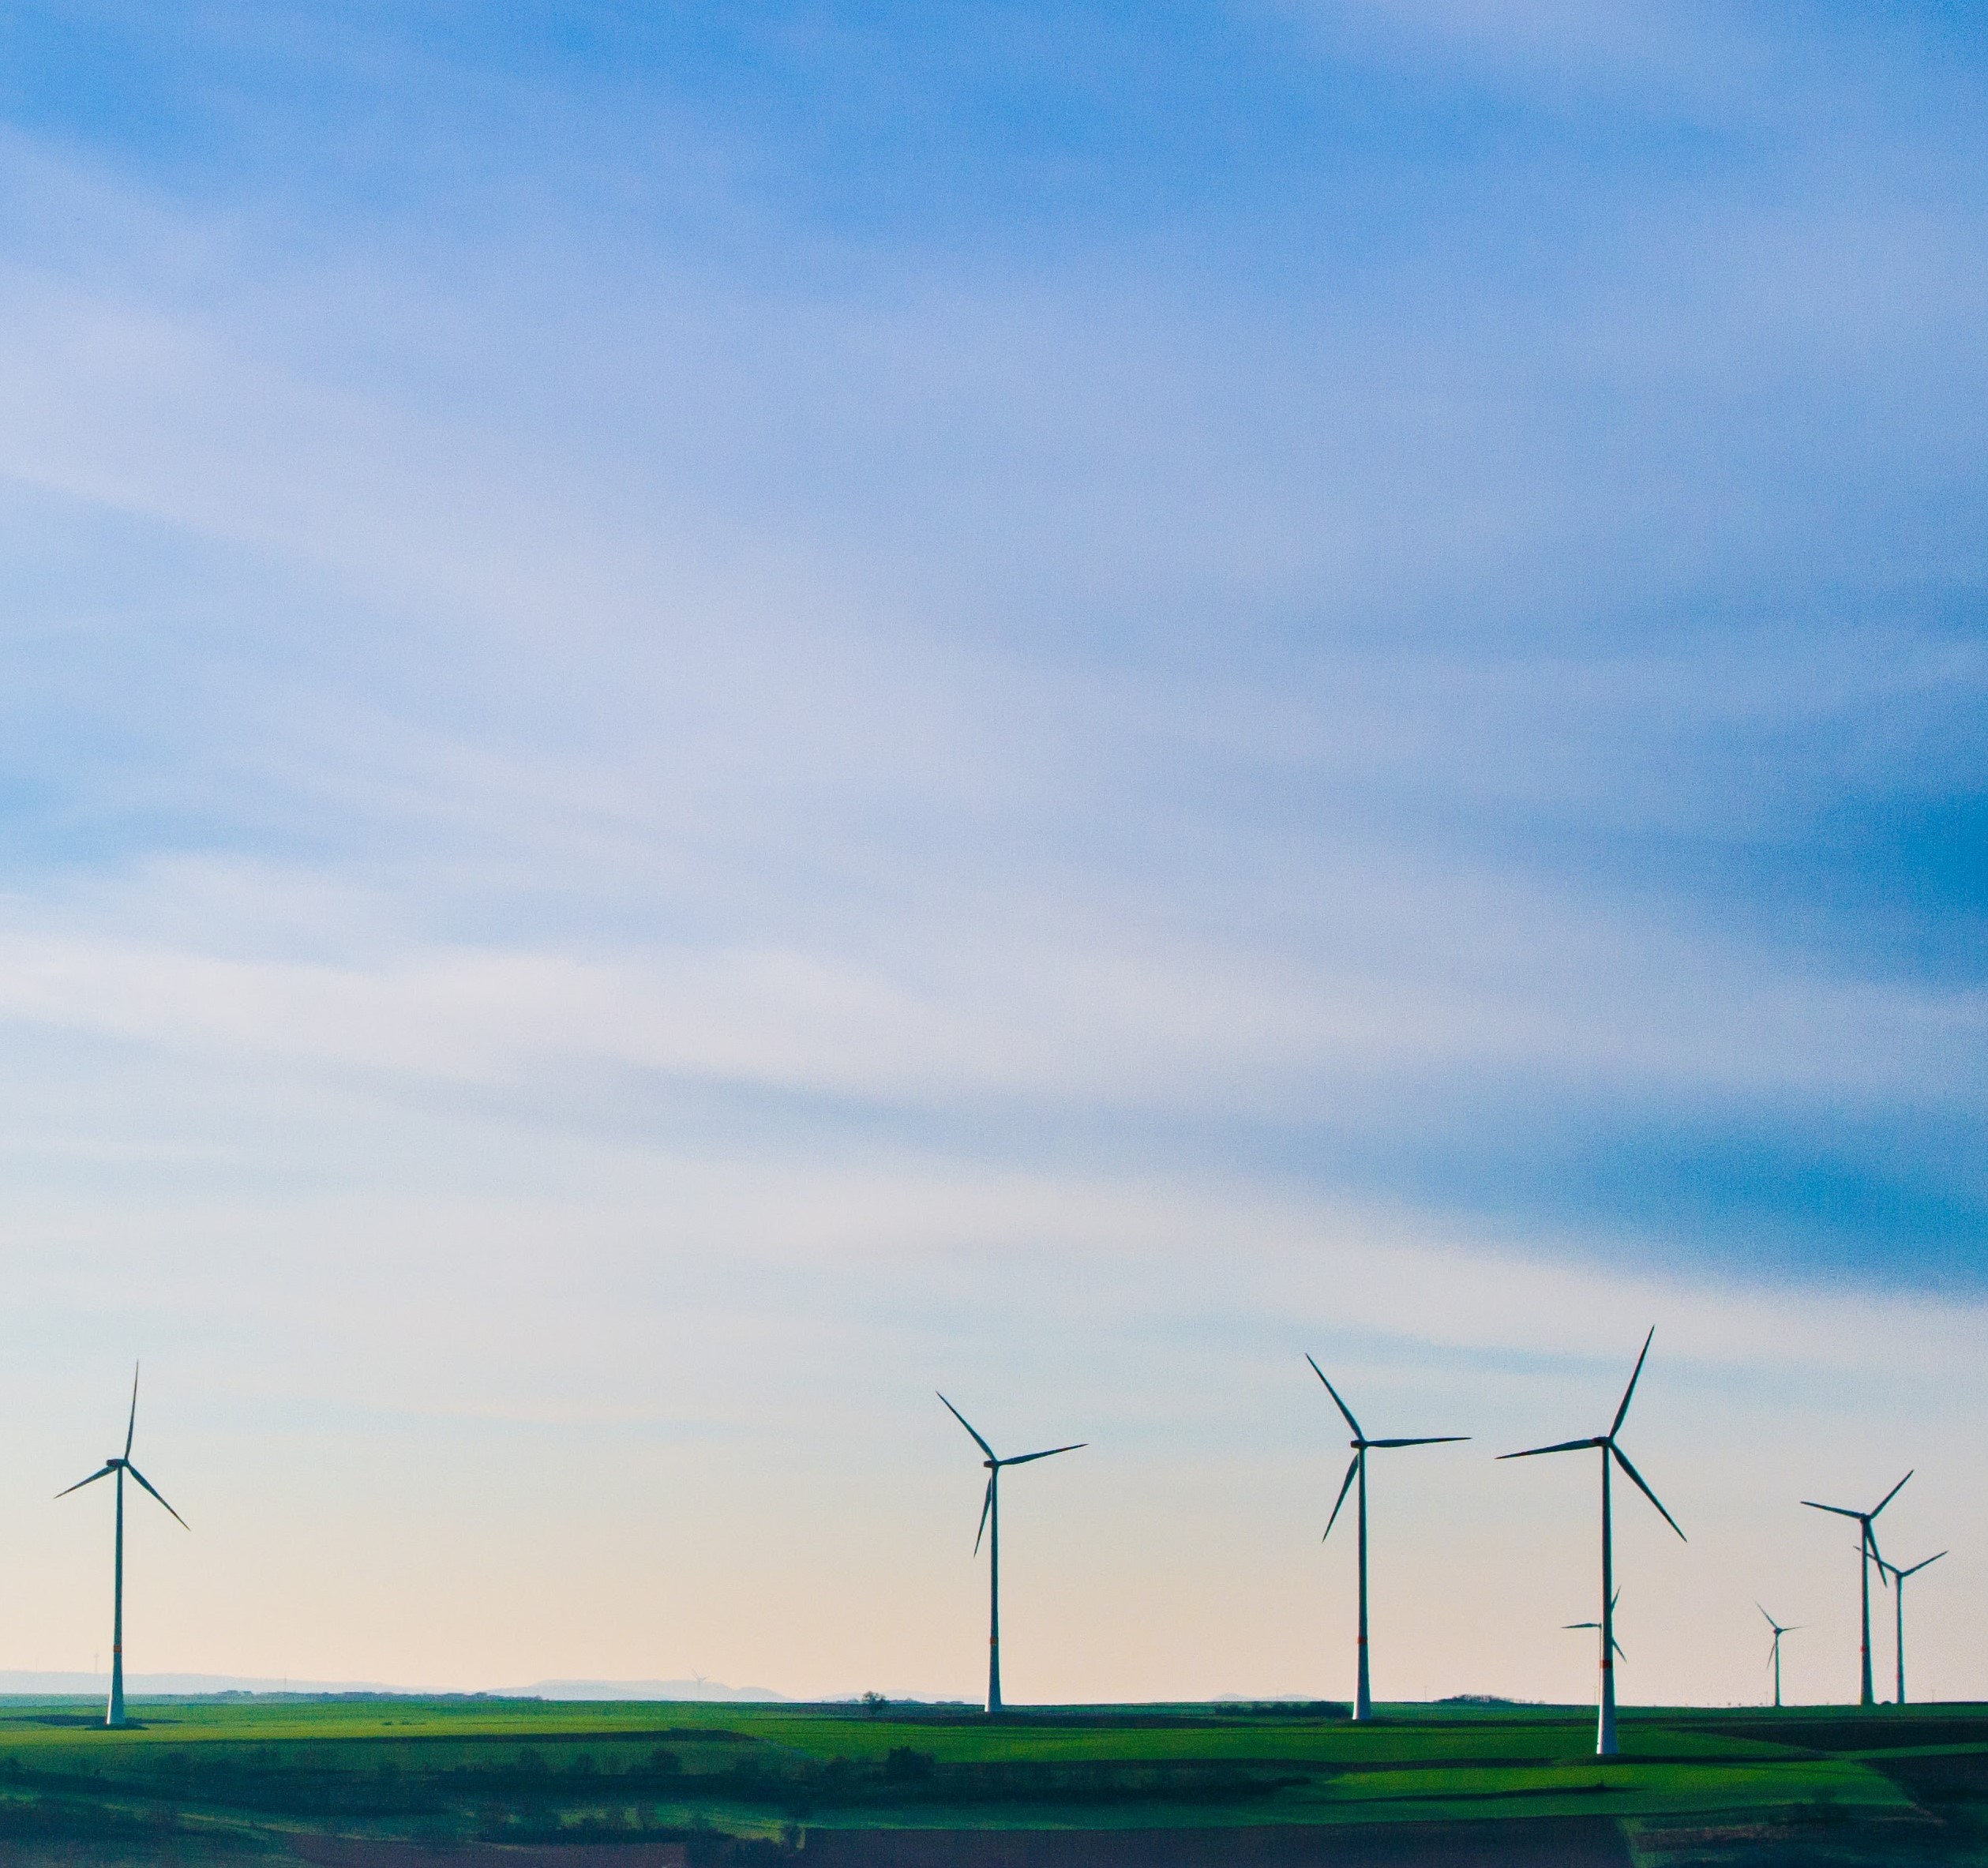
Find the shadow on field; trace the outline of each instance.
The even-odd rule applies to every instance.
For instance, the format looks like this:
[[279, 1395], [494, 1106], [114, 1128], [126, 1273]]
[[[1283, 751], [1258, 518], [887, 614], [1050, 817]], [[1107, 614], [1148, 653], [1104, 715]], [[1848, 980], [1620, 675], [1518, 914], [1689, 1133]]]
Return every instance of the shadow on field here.
[[801, 1848], [705, 1836], [685, 1844], [456, 1847], [331, 1838], [298, 1838], [292, 1847], [315, 1868], [700, 1868], [793, 1862], [796, 1868], [1628, 1868], [1631, 1859], [1615, 1821], [1604, 1817], [1544, 1817], [1476, 1823], [1300, 1825], [1151, 1830], [808, 1830]]

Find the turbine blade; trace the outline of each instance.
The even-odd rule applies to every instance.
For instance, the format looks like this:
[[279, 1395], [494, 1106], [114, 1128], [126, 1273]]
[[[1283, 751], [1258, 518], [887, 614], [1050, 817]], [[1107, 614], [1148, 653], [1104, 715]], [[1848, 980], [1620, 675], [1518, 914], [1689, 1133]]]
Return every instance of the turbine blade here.
[[1772, 1629], [1776, 1627], [1772, 1618], [1757, 1600], [1756, 1606]]
[[1623, 1649], [1619, 1642], [1615, 1642], [1611, 1640], [1611, 1643], [1615, 1656], [1626, 1660], [1626, 1650]]
[[997, 1458], [992, 1449], [951, 1403], [940, 1393], [938, 1397], [981, 1449], [990, 1461]]
[[1869, 1518], [1874, 1519], [1885, 1507], [1913, 1475], [1913, 1471], [1910, 1470], [1868, 1515]]
[[977, 1555], [985, 1533], [994, 1496], [995, 1476], [991, 1473], [984, 1496], [983, 1509], [973, 1547], [973, 1554]]
[[1902, 1579], [1918, 1572], [1949, 1552], [1943, 1551], [1904, 1570], [1895, 1572]]
[[1862, 1520], [1865, 1514], [1848, 1508], [1836, 1507], [1817, 1502], [1804, 1499], [1799, 1502], [1805, 1506]]
[[1360, 1468], [1362, 1454], [1356, 1451], [1347, 1469], [1346, 1474], [1325, 1532], [1322, 1536], [1322, 1543], [1328, 1538]]
[[1600, 1623], [1593, 1622], [1582, 1622], [1572, 1624], [1562, 1625], [1563, 1630], [1570, 1631], [1581, 1630], [1599, 1630]]
[[190, 1529], [183, 1519], [156, 1489], [147, 1480], [138, 1469], [127, 1462], [126, 1469], [139, 1485], [152, 1495], [185, 1528]]
[[1681, 1529], [1621, 1450], [1611, 1441], [1608, 1449], [1626, 1473], [1656, 1507], [1682, 1540], [1687, 1540]]
[[1431, 1444], [1460, 1442], [1468, 1440], [1471, 1436], [1428, 1436], [1425, 1437], [1386, 1439], [1365, 1442], [1366, 1446], [1382, 1448], [1396, 1448]]
[[1501, 1461], [1578, 1450], [1587, 1450], [1605, 1445], [1606, 1442], [1600, 1439], [1591, 1437], [1525, 1450], [1498, 1457]]
[[135, 1431], [135, 1410], [139, 1377], [139, 1364], [134, 1362], [134, 1375], [124, 1457], [128, 1461], [130, 1455]]
[[1325, 1386], [1345, 1418], [1356, 1439], [1363, 1439], [1364, 1436], [1359, 1424], [1345, 1401], [1311, 1356], [1307, 1352], [1306, 1359]]
[[1001, 1465], [1010, 1466], [1032, 1461], [1071, 1450], [1080, 1450], [1089, 1443], [1079, 1442], [1044, 1450], [999, 1461]]
[[55, 1495], [58, 1499], [109, 1475], [117, 1469], [114, 1466], [107, 1464], [85, 1479]]
[[1630, 1409], [1634, 1390], [1654, 1335], [1654, 1327], [1651, 1326], [1610, 1431], [1610, 1438], [1619, 1433]]

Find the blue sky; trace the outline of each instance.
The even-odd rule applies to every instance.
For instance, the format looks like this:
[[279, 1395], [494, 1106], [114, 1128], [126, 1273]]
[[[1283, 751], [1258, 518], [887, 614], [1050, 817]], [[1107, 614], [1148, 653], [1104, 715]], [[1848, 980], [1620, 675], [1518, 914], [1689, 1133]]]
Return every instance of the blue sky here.
[[[1141, 1459], [1172, 1459], [1307, 1607], [1336, 1587], [1311, 1544], [1312, 1397], [1279, 1386], [1303, 1347], [1521, 1435], [1610, 1382], [1651, 1320], [1677, 1345], [1681, 1418], [1766, 1409], [1776, 1461], [1878, 1494], [1948, 1424], [1982, 1299], [1983, 468], [1987, 456], [1982, 47], [1960, 9], [1344, 2], [1213, 7], [13, 6], [0, 63], [0, 557], [13, 599], [0, 665], [0, 1055], [23, 1401], [54, 1431], [143, 1350], [212, 1488], [304, 1433], [339, 1486], [175, 1572], [174, 1667], [492, 1683], [510, 1674], [746, 1676], [793, 1690], [971, 1687], [971, 1572], [936, 1530], [948, 1423], [894, 1439], [934, 1387], [1135, 1450], [1085, 1551], [1135, 1534]], [[1281, 1608], [1183, 1615], [1180, 1652], [1135, 1652], [1135, 1604], [1216, 1600], [1234, 1550], [1187, 1541], [1145, 1581], [1039, 1607], [1062, 1645], [1024, 1694], [1332, 1689], [1338, 1645], [1288, 1663]], [[851, 1548], [880, 1523], [914, 1540], [843, 1577], [846, 1637], [742, 1633], [737, 1563], [685, 1551], [634, 1657], [611, 1611], [692, 1495], [719, 1550], [760, 1538], [796, 1410], [828, 1435], [853, 1491], [820, 1502]], [[444, 1546], [441, 1513], [489, 1510], [493, 1601], [537, 1600], [571, 1555], [532, 1544], [496, 1473], [572, 1493], [588, 1547], [630, 1547], [572, 1615], [507, 1611], [446, 1637], [420, 1571], [358, 1587], [357, 1547]], [[1465, 1629], [1416, 1654], [1417, 1690], [1579, 1691], [1529, 1647]], [[227, 1586], [273, 1536], [327, 1551], [324, 1623], [307, 1644]], [[1702, 1506], [1748, 1559], [1806, 1532], [1757, 1510], [1742, 1465]], [[461, 1498], [403, 1494], [368, 1455], [383, 1442], [464, 1474]], [[578, 1479], [610, 1458], [655, 1488], [610, 1525]], [[1707, 1574], [1651, 1608], [1687, 1620], [1759, 1591]], [[78, 1562], [51, 1545], [15, 1582], [61, 1592]], [[66, 1647], [21, 1664], [77, 1665], [94, 1609], [77, 1594]], [[1740, 1693], [1680, 1661], [1666, 1692]]]

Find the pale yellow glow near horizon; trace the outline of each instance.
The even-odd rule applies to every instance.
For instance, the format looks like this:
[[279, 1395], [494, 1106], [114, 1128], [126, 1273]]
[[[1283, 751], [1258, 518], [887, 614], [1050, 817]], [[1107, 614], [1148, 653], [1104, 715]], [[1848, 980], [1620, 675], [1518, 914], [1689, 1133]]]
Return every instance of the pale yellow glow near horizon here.
[[1628, 1277], [1526, 1259], [1495, 1242], [1418, 1240], [1410, 1218], [1273, 1206], [1225, 1188], [930, 1174], [765, 1173], [709, 1161], [621, 1162], [612, 1204], [494, 1205], [475, 1218], [359, 1200], [140, 1218], [105, 1210], [55, 1252], [10, 1247], [10, 1272], [33, 1312], [74, 1318], [62, 1344], [14, 1326], [0, 1390], [16, 1427], [0, 1450], [0, 1485], [17, 1500], [0, 1587], [35, 1610], [0, 1647], [0, 1667], [81, 1669], [106, 1645], [109, 1511], [92, 1494], [49, 1502], [115, 1438], [122, 1407], [119, 1337], [147, 1348], [137, 1457], [194, 1529], [133, 1500], [128, 1664], [134, 1673], [190, 1671], [482, 1690], [554, 1679], [711, 1678], [802, 1697], [866, 1690], [973, 1697], [984, 1655], [985, 1570], [970, 1555], [981, 1481], [974, 1450], [931, 1393], [940, 1380], [1000, 1446], [1086, 1437], [1084, 1453], [1020, 1472], [1006, 1498], [1005, 1649], [1017, 1701], [1350, 1693], [1351, 1540], [1317, 1541], [1343, 1467], [1345, 1435], [1299, 1353], [1318, 1353], [1375, 1432], [1470, 1432], [1472, 1442], [1375, 1459], [1375, 1685], [1382, 1699], [1476, 1691], [1579, 1702], [1592, 1692], [1589, 1644], [1559, 1627], [1593, 1612], [1596, 1477], [1585, 1456], [1501, 1468], [1493, 1454], [1604, 1426], [1648, 1321], [1659, 1334], [1624, 1441], [1691, 1537], [1681, 1547], [1639, 1499], [1619, 1494], [1624, 1702], [1757, 1699], [1766, 1649], [1754, 1599], [1806, 1627], [1786, 1650], [1790, 1697], [1830, 1699], [1854, 1690], [1855, 1540], [1795, 1504], [1802, 1495], [1855, 1499], [1918, 1465], [1884, 1529], [1902, 1559], [1954, 1547], [1911, 1597], [1915, 1696], [1979, 1692], [1988, 1652], [1967, 1616], [1981, 1510], [1966, 1483], [1979, 1316], [1960, 1306]]

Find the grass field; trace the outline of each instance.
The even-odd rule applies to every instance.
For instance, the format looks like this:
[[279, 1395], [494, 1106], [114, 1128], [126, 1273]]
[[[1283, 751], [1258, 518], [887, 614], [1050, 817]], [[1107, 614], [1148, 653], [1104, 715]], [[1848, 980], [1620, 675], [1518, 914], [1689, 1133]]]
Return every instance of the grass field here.
[[134, 1727], [107, 1732], [98, 1709], [73, 1701], [0, 1701], [0, 1847], [12, 1860], [142, 1862], [259, 1855], [346, 1868], [418, 1868], [420, 1863], [525, 1862], [543, 1850], [636, 1868], [810, 1855], [820, 1868], [937, 1864], [1412, 1863], [1988, 1862], [1988, 1707], [1648, 1712], [1624, 1716], [1622, 1757], [1604, 1764], [1592, 1755], [1592, 1715], [1567, 1709], [1392, 1708], [1372, 1725], [1353, 1726], [1339, 1707], [1180, 1706], [1033, 1709], [991, 1721], [964, 1709], [275, 1697], [133, 1703]]

